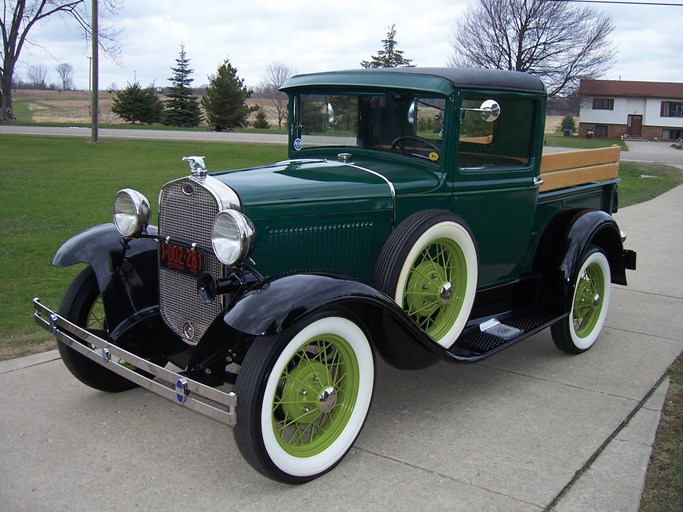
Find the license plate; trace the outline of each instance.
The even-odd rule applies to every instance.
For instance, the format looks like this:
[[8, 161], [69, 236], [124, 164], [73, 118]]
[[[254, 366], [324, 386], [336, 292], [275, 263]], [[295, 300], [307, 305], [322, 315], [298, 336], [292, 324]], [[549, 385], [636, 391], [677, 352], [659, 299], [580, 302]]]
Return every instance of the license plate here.
[[203, 252], [197, 248], [191, 249], [170, 243], [162, 242], [160, 246], [159, 255], [160, 266], [194, 276], [197, 276], [203, 272], [204, 268], [204, 260], [205, 256]]

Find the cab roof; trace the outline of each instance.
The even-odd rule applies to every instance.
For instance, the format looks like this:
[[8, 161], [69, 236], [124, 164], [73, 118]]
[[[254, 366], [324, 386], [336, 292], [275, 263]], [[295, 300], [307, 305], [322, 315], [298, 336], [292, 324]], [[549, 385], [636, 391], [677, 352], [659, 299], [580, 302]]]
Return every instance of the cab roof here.
[[448, 67], [440, 68], [402, 67], [395, 68], [358, 69], [354, 70], [324, 72], [298, 75], [291, 78], [282, 86], [281, 90], [287, 92], [300, 88], [318, 88], [323, 89], [341, 87], [398, 89], [425, 92], [448, 96], [458, 89], [474, 89], [499, 90], [540, 94], [546, 94], [545, 84], [538, 78], [529, 74], [511, 71], [484, 69], [469, 69]]

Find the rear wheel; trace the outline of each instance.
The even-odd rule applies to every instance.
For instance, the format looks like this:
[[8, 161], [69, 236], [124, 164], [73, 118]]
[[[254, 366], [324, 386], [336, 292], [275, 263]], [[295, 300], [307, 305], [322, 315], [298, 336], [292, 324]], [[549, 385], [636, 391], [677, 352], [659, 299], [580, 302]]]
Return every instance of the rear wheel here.
[[[104, 339], [107, 337], [105, 313], [96, 277], [91, 267], [87, 267], [78, 274], [65, 293], [58, 311], [61, 316], [73, 323]], [[73, 375], [86, 385], [102, 391], [113, 392], [124, 391], [136, 387], [133, 383], [110, 371], [70, 348], [62, 342], [58, 342], [58, 349], [63, 362]]]
[[313, 479], [332, 469], [346, 454], [361, 431], [370, 406], [374, 383], [374, 361], [372, 349], [364, 332], [356, 323], [344, 317], [326, 313], [306, 322], [298, 324], [275, 337], [261, 337], [256, 339], [247, 353], [236, 383], [236, 393], [239, 398], [239, 420], [235, 429], [235, 435], [238, 446], [245, 459], [259, 472], [270, 478], [287, 483], [302, 483]]
[[593, 345], [600, 333], [605, 321], [610, 301], [610, 292], [611, 274], [608, 260], [603, 251], [597, 247], [590, 247], [586, 254], [574, 280], [574, 289], [569, 317], [561, 322], [552, 326], [551, 331], [553, 339], [557, 347], [566, 352], [576, 354], [586, 351]]

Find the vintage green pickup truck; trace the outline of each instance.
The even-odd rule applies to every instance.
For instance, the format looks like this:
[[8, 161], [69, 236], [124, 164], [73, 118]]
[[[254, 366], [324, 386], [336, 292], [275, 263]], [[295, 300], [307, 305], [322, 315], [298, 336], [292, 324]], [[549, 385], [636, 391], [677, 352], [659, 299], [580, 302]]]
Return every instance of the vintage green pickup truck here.
[[360, 433], [372, 402], [377, 354], [397, 369], [424, 369], [439, 361], [476, 362], [549, 327], [557, 347], [572, 354], [588, 350], [598, 337], [607, 315], [611, 283], [626, 285], [626, 269], [635, 269], [636, 254], [623, 248], [624, 236], [611, 216], [617, 209], [618, 147], [542, 156], [546, 100], [544, 83], [527, 74], [488, 70], [402, 68], [318, 73], [292, 77], [282, 88], [289, 96], [289, 159], [266, 167], [207, 173], [203, 156], [186, 157], [192, 173], [166, 184], [159, 194], [157, 226], [150, 224], [150, 201], [132, 188], [115, 194], [113, 221], [76, 235], [59, 248], [51, 262], [58, 266], [85, 264], [55, 312], [34, 299], [36, 321], [55, 335], [64, 364], [83, 383], [109, 393], [140, 386], [231, 426], [241, 453], [256, 470], [277, 481], [303, 483], [324, 474], [341, 461]]

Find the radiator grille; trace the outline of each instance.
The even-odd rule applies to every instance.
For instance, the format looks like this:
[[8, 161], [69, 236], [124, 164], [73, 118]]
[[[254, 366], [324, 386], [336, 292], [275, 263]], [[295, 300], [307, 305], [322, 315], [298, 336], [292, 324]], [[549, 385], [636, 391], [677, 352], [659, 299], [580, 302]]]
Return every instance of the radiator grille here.
[[[200, 247], [211, 248], [211, 231], [214, 218], [219, 210], [218, 202], [205, 187], [195, 181], [183, 180], [170, 183], [163, 190], [160, 197], [159, 224], [159, 231], [162, 242], [167, 237], [189, 243], [197, 243]], [[160, 308], [163, 319], [176, 333], [190, 343], [197, 343], [222, 309], [222, 303], [218, 298], [211, 304], [204, 304], [198, 299], [196, 278], [176, 271], [159, 266]], [[204, 269], [215, 276], [221, 276], [222, 265], [211, 250], [207, 252], [204, 262]]]

